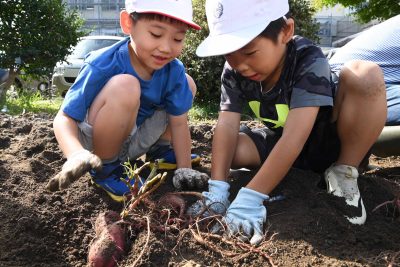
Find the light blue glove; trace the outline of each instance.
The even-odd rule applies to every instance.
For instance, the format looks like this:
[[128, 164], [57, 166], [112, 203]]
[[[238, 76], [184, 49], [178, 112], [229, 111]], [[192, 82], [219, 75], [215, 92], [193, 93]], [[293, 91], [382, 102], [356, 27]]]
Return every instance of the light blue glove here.
[[238, 237], [247, 241], [249, 238], [252, 245], [257, 245], [263, 240], [263, 226], [266, 220], [267, 212], [266, 208], [263, 204], [263, 201], [268, 200], [269, 196], [247, 188], [241, 188], [237, 196], [228, 209], [223, 221], [227, 224], [227, 230], [229, 235], [232, 236], [239, 234], [242, 236]]
[[[228, 208], [230, 203], [228, 199], [230, 193], [229, 192], [230, 185], [226, 181], [212, 180], [208, 180], [209, 187], [209, 191], [202, 192], [203, 200], [199, 200], [189, 207], [187, 211], [187, 215], [196, 216], [202, 214], [203, 217], [207, 217], [214, 214], [218, 214], [223, 215]], [[209, 211], [212, 211], [211, 215]]]

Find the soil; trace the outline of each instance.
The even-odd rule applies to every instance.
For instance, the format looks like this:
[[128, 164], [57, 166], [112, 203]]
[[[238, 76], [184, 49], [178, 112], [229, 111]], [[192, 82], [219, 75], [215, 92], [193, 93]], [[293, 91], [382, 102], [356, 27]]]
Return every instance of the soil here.
[[[338, 212], [330, 195], [326, 194], [319, 174], [293, 169], [271, 195], [283, 194], [286, 199], [266, 204], [268, 212], [265, 240], [256, 250], [240, 243], [234, 243], [210, 237], [205, 245], [188, 230], [171, 227], [169, 231], [147, 230], [146, 226], [131, 228], [127, 237], [128, 250], [117, 266], [209, 266], [269, 266], [273, 263], [278, 266], [400, 266], [400, 226], [399, 207], [395, 207], [392, 202], [372, 211], [380, 204], [400, 196], [400, 157], [379, 158], [372, 155], [370, 161], [380, 168], [362, 174], [359, 179], [359, 186], [368, 214], [367, 222], [361, 226], [350, 225]], [[0, 266], [86, 266], [89, 245], [95, 236], [94, 223], [99, 213], [109, 210], [121, 212], [124, 205], [112, 201], [105, 192], [91, 185], [89, 174], [85, 175], [66, 190], [54, 193], [48, 192], [45, 187], [48, 180], [59, 171], [65, 161], [55, 139], [52, 129], [52, 117], [45, 114], [38, 115], [28, 114], [13, 117], [0, 113]], [[197, 169], [209, 173], [213, 125], [209, 123], [190, 125], [193, 142], [193, 152], [201, 154], [202, 162]], [[232, 186], [231, 195], [235, 196], [237, 191], [255, 172], [242, 170], [231, 173]], [[173, 189], [170, 172], [166, 181], [153, 195], [154, 199]], [[141, 205], [140, 209], [146, 212], [146, 205]], [[184, 198], [189, 202], [194, 199]]]

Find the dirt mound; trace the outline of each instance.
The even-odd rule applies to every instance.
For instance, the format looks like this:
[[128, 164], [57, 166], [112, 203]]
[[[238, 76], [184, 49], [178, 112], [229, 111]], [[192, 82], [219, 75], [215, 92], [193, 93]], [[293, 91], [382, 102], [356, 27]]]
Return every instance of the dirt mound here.
[[[367, 223], [362, 226], [349, 225], [342, 217], [338, 216], [331, 197], [326, 194], [319, 174], [293, 169], [271, 195], [282, 194], [287, 198], [267, 205], [268, 215], [267, 240], [271, 239], [263, 252], [233, 251], [222, 242], [214, 247], [203, 244], [190, 233], [184, 234], [179, 231], [133, 231], [128, 240], [129, 251], [119, 266], [130, 266], [135, 262], [142, 266], [268, 266], [267, 255], [277, 266], [387, 266], [391, 263], [395, 265], [400, 263], [400, 222], [399, 211], [390, 203], [373, 212], [375, 207], [400, 195], [400, 158], [378, 158], [373, 156], [372, 161], [379, 169], [365, 173], [359, 178], [359, 185], [368, 214]], [[88, 247], [95, 234], [94, 223], [98, 214], [108, 210], [121, 211], [123, 206], [112, 201], [103, 191], [92, 186], [87, 174], [63, 192], [51, 193], [45, 190], [46, 182], [60, 170], [64, 160], [52, 131], [52, 118], [46, 115], [35, 115], [11, 116], [0, 114], [0, 266], [86, 266]], [[203, 159], [200, 169], [209, 173], [213, 125], [207, 124], [191, 125], [194, 152], [200, 154]], [[232, 196], [255, 173], [248, 171], [236, 171], [231, 174], [236, 182], [232, 189]], [[155, 198], [173, 190], [170, 173], [167, 182], [156, 192]]]

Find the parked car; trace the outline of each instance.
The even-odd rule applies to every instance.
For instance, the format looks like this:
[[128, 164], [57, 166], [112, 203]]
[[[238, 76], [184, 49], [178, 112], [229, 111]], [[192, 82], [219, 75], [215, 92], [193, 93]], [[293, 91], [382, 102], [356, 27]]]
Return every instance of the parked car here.
[[125, 37], [113, 36], [87, 36], [81, 38], [78, 42], [70, 56], [68, 56], [66, 62], [58, 62], [55, 67], [52, 77], [52, 88], [56, 95], [64, 96], [75, 80], [83, 63], [85, 57], [89, 52], [110, 46], [123, 39]]
[[[42, 95], [47, 96], [51, 95], [50, 94], [50, 80], [45, 77], [40, 78], [38, 79], [34, 79], [23, 73], [21, 73], [15, 77], [14, 81], [12, 85], [13, 89], [19, 94], [25, 90], [34, 91], [39, 91]], [[9, 70], [0, 68], [0, 87], [5, 86], [5, 84], [9, 76]]]

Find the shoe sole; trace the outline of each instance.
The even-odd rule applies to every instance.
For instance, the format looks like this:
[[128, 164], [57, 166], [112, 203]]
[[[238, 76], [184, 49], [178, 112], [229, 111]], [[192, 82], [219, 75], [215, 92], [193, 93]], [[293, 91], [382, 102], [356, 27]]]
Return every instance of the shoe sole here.
[[356, 217], [358, 216], [350, 217], [345, 215], [346, 219], [351, 223], [357, 225], [362, 225], [365, 223], [367, 215], [366, 214], [365, 206], [364, 205], [361, 196], [359, 196], [358, 202], [357, 209], [361, 209], [361, 216]]
[[99, 188], [106, 192], [113, 200], [117, 202], [122, 203], [127, 201], [127, 197], [125, 196], [119, 196], [114, 194], [110, 192], [100, 185], [99, 185], [92, 180], [91, 179], [91, 184], [94, 185]]
[[[177, 168], [177, 164], [173, 163], [169, 163], [161, 162], [162, 163], [158, 163], [158, 169], [161, 170], [175, 170]], [[191, 161], [192, 166], [196, 166], [200, 165], [201, 158], [200, 157], [192, 160]], [[150, 168], [153, 168], [155, 164], [153, 163], [155, 162], [151, 162], [150, 164]]]
[[362, 225], [365, 223], [367, 215], [366, 212], [360, 193], [359, 193], [357, 201], [354, 201], [357, 203], [352, 203], [343, 197], [342, 195], [335, 193], [335, 190], [333, 190], [333, 186], [331, 184], [328, 177], [325, 177], [325, 181], [327, 186], [327, 193], [334, 196], [344, 200], [345, 204], [347, 207], [352, 208], [356, 208], [357, 210], [361, 210], [361, 215], [359, 216], [355, 216], [351, 217], [344, 214], [343, 215], [351, 224], [358, 225]]
[[[356, 225], [363, 225], [367, 219], [367, 215], [363, 201], [361, 197], [361, 194], [359, 190], [357, 195], [352, 201], [348, 200], [340, 193], [336, 192], [335, 187], [339, 188], [337, 180], [334, 178], [331, 179], [337, 182], [335, 186], [331, 185], [334, 184], [331, 180], [328, 171], [325, 171], [325, 177], [326, 189], [327, 193], [336, 197], [343, 200], [344, 202], [343, 210], [341, 211], [349, 223]], [[354, 207], [357, 211], [361, 211], [361, 213], [358, 217], [357, 215], [353, 216], [347, 216], [350, 214], [345, 214], [344, 210], [348, 209], [346, 208], [354, 209]], [[356, 185], [357, 187], [358, 189], [358, 185]]]

